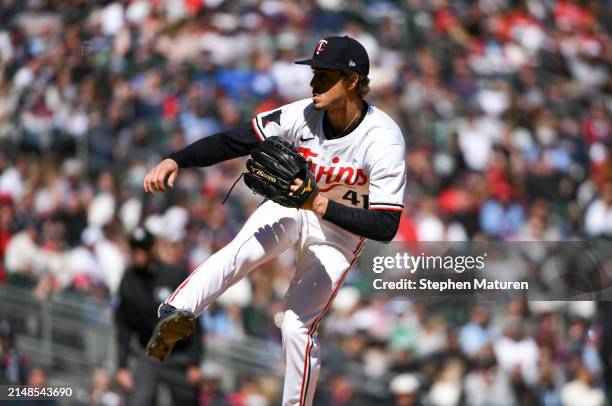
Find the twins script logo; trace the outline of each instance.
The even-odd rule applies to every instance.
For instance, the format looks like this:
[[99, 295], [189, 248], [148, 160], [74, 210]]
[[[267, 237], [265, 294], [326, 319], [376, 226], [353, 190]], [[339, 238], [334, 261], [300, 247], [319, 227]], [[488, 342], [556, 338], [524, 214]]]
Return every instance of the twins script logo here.
[[318, 43], [315, 49], [315, 52], [317, 55], [324, 51], [326, 49], [328, 41], [321, 39]]
[[[313, 158], [319, 155], [308, 148], [303, 147], [299, 147], [299, 151], [309, 163], [310, 169], [315, 176], [317, 184], [323, 183], [330, 186], [320, 188], [320, 192], [325, 192], [339, 186], [347, 186], [350, 188], [363, 185], [367, 183], [367, 177], [362, 168], [355, 168], [351, 166], [333, 166], [327, 167], [313, 163], [309, 158]], [[340, 157], [336, 156], [332, 158], [332, 164], [338, 164], [340, 161]]]

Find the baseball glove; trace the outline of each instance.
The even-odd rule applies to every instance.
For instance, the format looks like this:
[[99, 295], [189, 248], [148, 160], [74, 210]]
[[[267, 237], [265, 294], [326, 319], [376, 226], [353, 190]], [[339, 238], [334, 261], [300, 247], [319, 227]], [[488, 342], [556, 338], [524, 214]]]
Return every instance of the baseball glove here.
[[[314, 177], [310, 171], [308, 163], [291, 144], [278, 137], [270, 137], [258, 145], [251, 155], [246, 164], [247, 170], [244, 174], [244, 180], [247, 186], [256, 193], [286, 207], [299, 208], [318, 190]], [[292, 192], [289, 188], [297, 177], [304, 182], [296, 191]]]

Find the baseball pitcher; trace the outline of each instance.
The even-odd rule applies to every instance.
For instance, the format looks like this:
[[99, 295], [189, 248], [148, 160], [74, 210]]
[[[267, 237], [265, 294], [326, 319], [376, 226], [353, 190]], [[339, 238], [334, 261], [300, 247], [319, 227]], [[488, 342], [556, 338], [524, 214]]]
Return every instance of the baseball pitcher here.
[[401, 130], [390, 117], [363, 99], [368, 90], [369, 59], [365, 48], [353, 38], [334, 36], [319, 40], [311, 59], [296, 62], [313, 68], [312, 97], [258, 115], [246, 126], [206, 137], [168, 156], [145, 176], [144, 187], [147, 192], [165, 191], [166, 183], [172, 188], [180, 168], [211, 166], [222, 161], [251, 154], [244, 177], [246, 185], [268, 199], [253, 213], [233, 240], [197, 267], [160, 307], [158, 324], [147, 346], [147, 354], [163, 361], [170, 355], [175, 343], [189, 335], [197, 317], [227, 289], [255, 268], [291, 247], [296, 248], [296, 271], [285, 298], [283, 318], [280, 322], [286, 368], [282, 405], [312, 405], [320, 364], [317, 326], [355, 263], [365, 240], [391, 241], [396, 233], [403, 207], [405, 180], [405, 146]]

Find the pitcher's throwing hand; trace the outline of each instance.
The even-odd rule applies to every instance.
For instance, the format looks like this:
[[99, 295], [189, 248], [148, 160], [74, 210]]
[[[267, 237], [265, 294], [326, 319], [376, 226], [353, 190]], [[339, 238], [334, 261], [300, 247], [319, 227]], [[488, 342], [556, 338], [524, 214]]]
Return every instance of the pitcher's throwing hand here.
[[158, 191], [165, 191], [166, 189], [165, 183], [167, 182], [169, 187], [174, 187], [174, 183], [178, 173], [179, 167], [176, 161], [169, 159], [165, 159], [149, 171], [144, 180], [144, 191], [152, 193]]

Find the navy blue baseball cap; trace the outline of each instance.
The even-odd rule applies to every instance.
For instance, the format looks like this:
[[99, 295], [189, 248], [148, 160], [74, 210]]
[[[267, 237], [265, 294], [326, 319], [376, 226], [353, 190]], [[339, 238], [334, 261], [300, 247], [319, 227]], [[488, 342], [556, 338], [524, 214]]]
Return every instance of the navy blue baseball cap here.
[[366, 50], [359, 42], [354, 39], [347, 36], [332, 36], [319, 40], [315, 48], [312, 58], [294, 62], [297, 64], [309, 65], [316, 68], [331, 69], [339, 70], [340, 69], [346, 69], [364, 75], [368, 75], [369, 71], [369, 58]]

